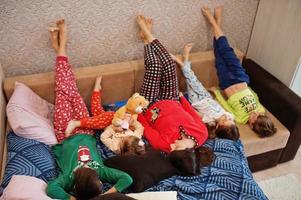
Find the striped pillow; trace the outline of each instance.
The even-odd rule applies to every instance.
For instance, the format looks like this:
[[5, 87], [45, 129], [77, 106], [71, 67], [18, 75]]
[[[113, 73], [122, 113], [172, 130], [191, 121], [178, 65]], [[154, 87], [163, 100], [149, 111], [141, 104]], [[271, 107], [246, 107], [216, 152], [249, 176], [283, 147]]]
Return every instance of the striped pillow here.
[[48, 181], [54, 179], [57, 175], [56, 167], [54, 159], [54, 155], [53, 155], [49, 146], [43, 143], [39, 142], [35, 140], [23, 138], [18, 136], [11, 131], [7, 136], [7, 150], [8, 154], [4, 177], [2, 182], [0, 191], [7, 186], [13, 175], [21, 175], [32, 176], [43, 180], [47, 182]]

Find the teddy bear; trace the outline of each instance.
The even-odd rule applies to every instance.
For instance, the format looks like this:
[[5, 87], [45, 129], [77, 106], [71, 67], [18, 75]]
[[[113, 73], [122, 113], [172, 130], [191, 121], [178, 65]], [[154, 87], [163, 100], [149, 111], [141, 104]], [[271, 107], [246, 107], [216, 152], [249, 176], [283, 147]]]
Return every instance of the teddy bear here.
[[115, 130], [118, 131], [132, 129], [133, 125], [137, 120], [138, 114], [142, 112], [149, 104], [149, 102], [142, 96], [138, 93], [134, 93], [128, 100], [126, 104], [115, 112], [112, 122], [113, 126], [115, 126]]

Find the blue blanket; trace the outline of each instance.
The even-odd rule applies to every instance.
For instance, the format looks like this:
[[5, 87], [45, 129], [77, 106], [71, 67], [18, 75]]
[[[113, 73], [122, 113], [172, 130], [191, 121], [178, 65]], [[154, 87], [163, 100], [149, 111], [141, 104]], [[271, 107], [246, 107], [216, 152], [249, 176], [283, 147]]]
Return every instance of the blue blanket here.
[[[263, 200], [267, 200], [267, 198], [257, 184], [253, 178], [246, 159], [244, 155], [243, 145], [240, 141], [234, 142], [229, 140], [220, 139], [208, 140], [205, 145], [213, 150], [216, 156], [215, 161], [208, 167], [201, 168], [201, 175], [192, 177], [173, 176], [173, 177], [163, 180], [156, 185], [148, 189], [147, 191], [178, 191], [178, 200], [199, 200], [203, 199], [214, 200], [241, 200], [245, 199], [256, 200], [258, 199]], [[98, 149], [104, 160], [114, 155], [110, 150], [101, 143], [98, 138]]]

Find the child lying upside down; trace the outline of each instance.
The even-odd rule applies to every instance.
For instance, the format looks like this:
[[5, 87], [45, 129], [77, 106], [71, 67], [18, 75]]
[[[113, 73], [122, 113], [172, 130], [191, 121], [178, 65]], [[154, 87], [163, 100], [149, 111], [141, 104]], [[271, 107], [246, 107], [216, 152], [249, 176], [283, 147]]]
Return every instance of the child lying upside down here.
[[222, 104], [224, 108], [235, 115], [235, 119], [237, 123], [245, 124], [248, 123], [251, 128], [261, 137], [271, 136], [276, 133], [276, 129], [270, 118], [266, 115], [264, 107], [260, 103], [257, 95], [248, 85], [250, 81], [248, 76], [239, 61], [221, 29], [221, 19], [222, 7], [220, 6], [215, 9], [215, 16], [211, 15], [210, 9], [206, 7], [202, 8], [203, 14], [211, 26], [214, 36], [213, 44], [214, 50], [217, 73], [219, 80], [219, 84], [220, 88], [224, 93], [228, 100], [225, 100], [220, 91], [215, 88], [212, 89], [214, 92], [218, 101]]
[[145, 113], [138, 115], [138, 119], [144, 127], [144, 135], [150, 143], [153, 148], [168, 153], [168, 156], [173, 164], [178, 170], [181, 175], [195, 175], [199, 173], [200, 158], [208, 158], [207, 164], [211, 163], [214, 157], [213, 152], [207, 148], [202, 146], [208, 138], [208, 134], [206, 126], [193, 108], [185, 98], [179, 93], [178, 86], [178, 82], [176, 72], [176, 64], [162, 44], [152, 35], [151, 31], [153, 22], [152, 19], [147, 19], [142, 15], [138, 15], [137, 20], [140, 30], [140, 35], [144, 43], [145, 73], [140, 93], [143, 96], [151, 103]]
[[89, 116], [87, 108], [78, 90], [73, 72], [68, 62], [66, 51], [66, 41], [67, 43], [65, 20], [59, 20], [56, 27], [50, 31], [52, 45], [57, 54], [55, 70], [55, 102], [54, 125], [55, 134], [60, 143], [54, 146], [53, 149], [56, 159], [57, 166], [59, 167], [60, 173], [58, 177], [48, 183], [47, 190], [47, 195], [55, 199], [75, 199], [75, 197], [71, 196], [71, 192], [75, 192], [76, 199], [88, 199], [99, 195], [102, 188], [102, 181], [112, 183], [115, 185], [107, 191], [107, 193], [120, 192], [124, 190], [130, 186], [132, 182], [132, 178], [124, 172], [111, 168], [105, 166], [96, 148], [96, 140], [93, 129], [87, 128], [77, 128], [72, 132], [72, 136], [66, 138], [65, 133], [67, 123], [72, 119], [82, 120], [81, 119]]
[[102, 77], [100, 76], [96, 78], [94, 89], [91, 98], [91, 109], [92, 117], [85, 117], [78, 120], [73, 120], [75, 119], [69, 121], [65, 132], [65, 136], [68, 137], [78, 128], [101, 129], [105, 129], [101, 136], [101, 141], [112, 151], [117, 154], [141, 154], [145, 152], [145, 147], [141, 140], [143, 132], [143, 126], [138, 122], [134, 123], [133, 127], [135, 131], [127, 130], [120, 132], [116, 131], [112, 122], [114, 112], [108, 111], [107, 113], [103, 108], [101, 102], [101, 94], [102, 86], [101, 88]]
[[172, 57], [178, 64], [181, 68], [184, 76], [186, 78], [186, 82], [189, 99], [193, 106], [198, 112], [201, 115], [202, 121], [210, 126], [214, 126], [216, 127], [215, 131], [215, 135], [219, 137], [233, 140], [237, 140], [239, 137], [239, 132], [237, 127], [234, 121], [234, 115], [224, 110], [220, 104], [213, 99], [213, 98], [198, 79], [194, 73], [191, 68], [191, 64], [189, 61], [189, 54], [193, 44], [187, 44], [184, 48], [183, 59], [184, 57], [184, 62], [178, 58], [172, 55]]

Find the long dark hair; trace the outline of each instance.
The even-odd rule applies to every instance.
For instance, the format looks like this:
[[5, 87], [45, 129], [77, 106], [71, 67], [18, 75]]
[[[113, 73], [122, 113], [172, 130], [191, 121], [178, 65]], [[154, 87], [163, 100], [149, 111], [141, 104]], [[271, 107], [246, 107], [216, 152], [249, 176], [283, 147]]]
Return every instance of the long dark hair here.
[[96, 171], [90, 168], [87, 168], [83, 167], [78, 169], [74, 172], [75, 183], [74, 188], [75, 195], [77, 199], [78, 200], [87, 200], [96, 196], [100, 194], [101, 193], [102, 185], [101, 181], [99, 179], [98, 175]]
[[168, 158], [173, 165], [177, 170], [178, 174], [184, 176], [193, 176], [201, 174], [200, 169], [202, 167], [207, 166], [211, 164], [215, 158], [215, 156], [213, 152], [210, 148], [203, 146], [200, 147], [195, 149], [176, 150], [171, 152], [168, 156]]

